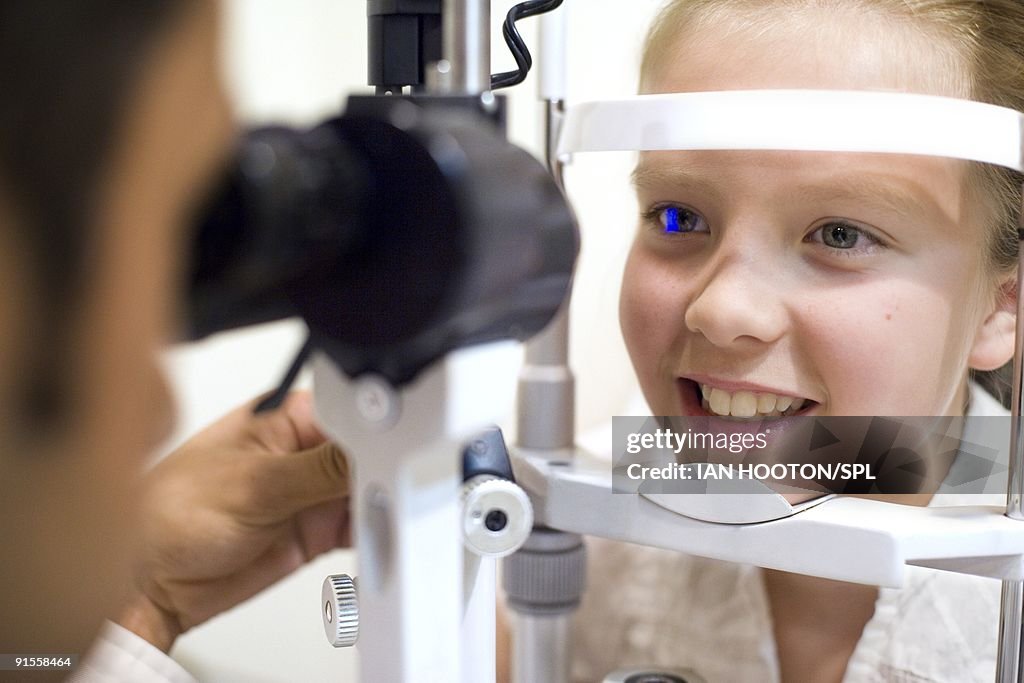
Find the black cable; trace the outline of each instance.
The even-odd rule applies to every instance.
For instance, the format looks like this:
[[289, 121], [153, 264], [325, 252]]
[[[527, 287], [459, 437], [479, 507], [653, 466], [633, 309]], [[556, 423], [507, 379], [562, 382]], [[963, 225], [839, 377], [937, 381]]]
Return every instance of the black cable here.
[[515, 25], [517, 21], [553, 10], [562, 4], [562, 0], [531, 0], [519, 4], [510, 9], [503, 26], [503, 35], [517, 64], [517, 70], [497, 74], [492, 77], [492, 89], [516, 85], [524, 81], [532, 65], [532, 58], [529, 51]]
[[286, 398], [299, 373], [311, 354], [314, 348], [312, 337], [307, 335], [306, 340], [294, 359], [277, 388], [262, 398], [253, 409], [253, 414], [258, 414], [279, 408]]
[[527, 47], [515, 25], [517, 21], [551, 11], [557, 8], [562, 4], [563, 0], [528, 0], [512, 7], [509, 11], [503, 24], [503, 35], [517, 65], [517, 70], [498, 73], [491, 76], [491, 86], [492, 90], [516, 85], [523, 82], [532, 67], [532, 57]]

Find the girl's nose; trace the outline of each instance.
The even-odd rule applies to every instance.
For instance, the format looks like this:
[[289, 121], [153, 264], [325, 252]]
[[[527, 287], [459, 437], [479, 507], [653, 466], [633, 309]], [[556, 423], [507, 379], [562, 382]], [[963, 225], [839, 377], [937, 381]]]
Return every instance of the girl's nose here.
[[707, 264], [708, 268], [696, 280], [698, 287], [684, 316], [685, 325], [692, 332], [701, 334], [718, 348], [755, 341], [769, 343], [777, 341], [785, 332], [787, 324], [787, 312], [783, 302], [784, 292], [778, 288], [780, 278], [772, 277], [772, 266], [763, 262], [759, 263], [756, 256], [733, 255]]

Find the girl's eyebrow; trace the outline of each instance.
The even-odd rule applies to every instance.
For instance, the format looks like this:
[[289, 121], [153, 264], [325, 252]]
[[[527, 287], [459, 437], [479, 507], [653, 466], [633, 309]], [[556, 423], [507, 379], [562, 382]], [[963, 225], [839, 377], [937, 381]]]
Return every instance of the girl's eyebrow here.
[[714, 200], [720, 199], [722, 190], [719, 184], [702, 174], [691, 171], [679, 166], [652, 166], [641, 163], [635, 167], [630, 176], [632, 185], [636, 191], [679, 187]]
[[631, 173], [631, 182], [635, 188], [640, 189], [654, 186], [677, 185], [685, 185], [689, 186], [694, 184], [703, 185], [709, 184], [702, 177], [677, 166], [661, 167], [654, 167], [640, 163], [634, 169]]
[[921, 185], [900, 180], [858, 174], [839, 178], [831, 178], [821, 184], [807, 185], [797, 187], [793, 196], [799, 201], [840, 202], [857, 203], [887, 210], [901, 216], [908, 215], [930, 216], [942, 212], [940, 202], [935, 198]]

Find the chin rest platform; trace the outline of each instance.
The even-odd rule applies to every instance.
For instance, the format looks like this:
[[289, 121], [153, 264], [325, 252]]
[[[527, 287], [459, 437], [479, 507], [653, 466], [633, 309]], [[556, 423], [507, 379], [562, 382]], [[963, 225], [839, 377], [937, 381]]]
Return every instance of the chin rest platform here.
[[[648, 496], [613, 492], [610, 464], [580, 456], [558, 461], [521, 451], [513, 457], [517, 480], [531, 494], [538, 523], [560, 530], [674, 550], [693, 555], [838, 580], [889, 587], [900, 587], [907, 564], [1009, 580], [1024, 580], [1024, 525], [1007, 517], [998, 495], [978, 495], [979, 506], [917, 507], [851, 497], [828, 497], [794, 508], [791, 516], [753, 523], [727, 523], [697, 519], [678, 510], [692, 505], [682, 500], [675, 505], [665, 499], [698, 498], [698, 494], [663, 494]], [[720, 494], [718, 499], [741, 506], [749, 496], [773, 498], [773, 494]]]

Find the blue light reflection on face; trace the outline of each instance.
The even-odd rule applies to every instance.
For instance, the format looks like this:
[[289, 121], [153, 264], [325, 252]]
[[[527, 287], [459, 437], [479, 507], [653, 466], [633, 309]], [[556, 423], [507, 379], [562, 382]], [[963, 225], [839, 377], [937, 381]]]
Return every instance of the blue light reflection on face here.
[[664, 210], [666, 211], [666, 217], [665, 232], [670, 233], [677, 233], [682, 232], [679, 222], [679, 209], [676, 207], [668, 207]]

